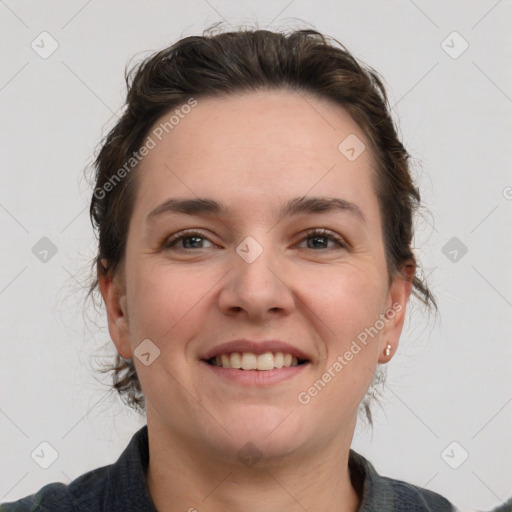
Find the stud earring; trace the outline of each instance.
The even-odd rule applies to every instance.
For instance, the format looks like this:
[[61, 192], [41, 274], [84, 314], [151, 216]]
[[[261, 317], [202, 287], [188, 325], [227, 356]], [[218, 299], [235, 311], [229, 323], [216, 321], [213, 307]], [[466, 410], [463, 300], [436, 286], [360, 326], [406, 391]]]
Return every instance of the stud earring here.
[[392, 347], [389, 343], [386, 347], [385, 351], [385, 355], [388, 356], [390, 355], [390, 352]]

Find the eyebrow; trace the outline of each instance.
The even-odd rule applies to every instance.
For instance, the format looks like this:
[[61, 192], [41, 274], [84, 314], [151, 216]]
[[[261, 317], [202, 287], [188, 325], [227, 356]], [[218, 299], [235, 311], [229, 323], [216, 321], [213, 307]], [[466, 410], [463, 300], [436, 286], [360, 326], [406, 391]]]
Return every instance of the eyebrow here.
[[[362, 222], [366, 224], [366, 220], [364, 215], [360, 208], [354, 203], [341, 198], [304, 196], [295, 198], [286, 202], [281, 208], [278, 219], [280, 221], [289, 216], [296, 216], [302, 214], [307, 214], [337, 212], [347, 213]], [[220, 202], [207, 198], [169, 198], [149, 213], [145, 222], [151, 222], [162, 215], [168, 213], [174, 213], [192, 215], [221, 216], [227, 217], [232, 213], [225, 203]]]

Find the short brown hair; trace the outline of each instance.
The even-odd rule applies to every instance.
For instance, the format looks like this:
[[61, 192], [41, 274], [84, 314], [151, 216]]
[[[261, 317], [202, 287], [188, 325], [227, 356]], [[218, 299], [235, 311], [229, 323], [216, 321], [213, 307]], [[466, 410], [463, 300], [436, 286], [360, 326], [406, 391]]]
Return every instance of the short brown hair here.
[[[420, 204], [420, 195], [411, 177], [408, 154], [398, 137], [390, 112], [388, 100], [382, 80], [374, 69], [358, 62], [340, 42], [311, 29], [298, 30], [286, 33], [255, 29], [245, 29], [214, 34], [205, 31], [202, 36], [187, 37], [145, 59], [124, 74], [128, 90], [124, 113], [103, 141], [94, 165], [95, 190], [90, 205], [91, 222], [99, 234], [98, 251], [94, 261], [95, 277], [90, 286], [88, 296], [98, 288], [97, 274], [119, 277], [125, 255], [128, 228], [137, 187], [137, 165], [113, 185], [115, 175], [138, 151], [153, 124], [163, 115], [195, 98], [249, 91], [279, 89], [308, 93], [333, 102], [346, 110], [367, 136], [378, 170], [375, 181], [382, 221], [382, 228], [389, 282], [407, 266], [417, 267], [411, 247], [413, 232], [413, 214]], [[127, 404], [140, 412], [145, 409], [145, 402], [132, 358], [126, 361], [118, 353], [114, 364], [106, 370], [113, 371], [113, 386]], [[436, 302], [426, 283], [415, 274], [412, 279], [413, 293], [427, 306], [437, 309]], [[371, 424], [368, 402], [363, 403], [365, 410]], [[101, 259], [109, 262], [104, 267]]]

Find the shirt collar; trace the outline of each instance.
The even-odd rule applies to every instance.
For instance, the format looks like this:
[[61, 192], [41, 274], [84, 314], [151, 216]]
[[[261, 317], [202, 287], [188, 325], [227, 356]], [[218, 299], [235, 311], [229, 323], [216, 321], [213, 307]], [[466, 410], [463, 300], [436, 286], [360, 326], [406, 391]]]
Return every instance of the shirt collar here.
[[[147, 424], [137, 432], [133, 436], [130, 442], [115, 464], [109, 467], [108, 473], [110, 496], [109, 510], [137, 510], [143, 512], [157, 512], [150, 495], [146, 479], [146, 474], [149, 462], [149, 448]], [[372, 464], [360, 454], [350, 448], [349, 455], [349, 473], [353, 484], [361, 499], [358, 512], [372, 512], [376, 510], [383, 512], [392, 512], [402, 505], [399, 494], [395, 492], [397, 484], [404, 485], [410, 488], [405, 482], [396, 481], [379, 475]], [[431, 510], [420, 506], [417, 510]], [[420, 495], [418, 500], [422, 501]]]
[[146, 479], [146, 474], [149, 462], [149, 446], [147, 424], [138, 431], [133, 436], [130, 442], [118, 459], [115, 464], [109, 467], [108, 475], [109, 497], [110, 502], [106, 505], [105, 510], [119, 511], [134, 510], [142, 512], [157, 512], [150, 495]]

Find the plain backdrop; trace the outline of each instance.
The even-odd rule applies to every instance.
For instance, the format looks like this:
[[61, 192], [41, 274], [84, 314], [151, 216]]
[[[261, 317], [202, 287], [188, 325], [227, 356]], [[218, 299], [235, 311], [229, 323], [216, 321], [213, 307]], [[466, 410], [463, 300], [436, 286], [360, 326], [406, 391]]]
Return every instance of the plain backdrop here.
[[[315, 28], [338, 39], [358, 58], [376, 69], [384, 78], [404, 144], [414, 158], [413, 169], [428, 211], [418, 218], [415, 248], [440, 308], [439, 317], [429, 317], [414, 299], [397, 354], [388, 366], [388, 379], [380, 406], [374, 406], [374, 429], [358, 424], [352, 447], [367, 457], [381, 474], [413, 483], [443, 494], [461, 509], [489, 510], [512, 495], [512, 323], [511, 229], [512, 225], [511, 123], [512, 115], [512, 3], [508, 1], [304, 1], [300, 0], [228, 2], [224, 0], [152, 1], [0, 1], [1, 61], [0, 65], [1, 143], [0, 219], [2, 232], [0, 286], [1, 341], [0, 454], [0, 501], [12, 501], [55, 481], [68, 482], [88, 470], [114, 462], [145, 419], [130, 411], [107, 387], [109, 377], [95, 372], [95, 365], [113, 350], [103, 348], [109, 341], [105, 314], [84, 303], [95, 242], [88, 215], [91, 187], [82, 173], [125, 101], [124, 67], [132, 57], [137, 61], [185, 36], [201, 34], [203, 29], [220, 20], [227, 26], [255, 25], [268, 29]], [[55, 461], [45, 470], [35, 455], [42, 450]]]

